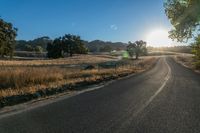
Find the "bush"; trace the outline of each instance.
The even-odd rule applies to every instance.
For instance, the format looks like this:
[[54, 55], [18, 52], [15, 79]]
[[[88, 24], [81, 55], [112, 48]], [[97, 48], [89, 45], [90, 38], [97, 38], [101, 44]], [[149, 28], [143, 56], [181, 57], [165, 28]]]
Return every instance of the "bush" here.
[[198, 61], [193, 64], [195, 64], [195, 68], [199, 70], [200, 70], [200, 61]]
[[195, 67], [198, 69], [200, 69], [200, 35], [195, 39], [195, 43], [193, 44], [192, 45], [193, 51], [192, 51], [195, 56], [195, 60], [197, 60], [195, 63]]

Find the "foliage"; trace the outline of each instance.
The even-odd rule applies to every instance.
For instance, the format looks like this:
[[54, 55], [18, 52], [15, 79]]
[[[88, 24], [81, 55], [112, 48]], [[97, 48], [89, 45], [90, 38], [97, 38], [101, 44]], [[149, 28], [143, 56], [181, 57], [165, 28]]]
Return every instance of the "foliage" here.
[[171, 23], [174, 27], [174, 29], [170, 31], [170, 38], [175, 39], [176, 39], [179, 41], [186, 41], [193, 36], [195, 30], [196, 32], [199, 28], [200, 20], [200, 10], [199, 6], [200, 4], [200, 0], [167, 0], [164, 5], [166, 14], [168, 17]]
[[43, 48], [40, 46], [36, 46], [35, 49], [36, 52], [42, 53], [43, 52]]
[[24, 46], [24, 51], [34, 51], [34, 49], [31, 45], [27, 44], [25, 45]]
[[52, 42], [54, 43], [48, 43], [47, 46], [47, 52], [48, 50], [47, 56], [50, 58], [59, 58], [64, 57], [65, 53], [68, 56], [73, 56], [73, 54], [86, 54], [88, 51], [80, 37], [81, 36], [77, 36], [68, 34], [61, 37], [57, 38]]
[[15, 40], [15, 39], [17, 35], [17, 29], [12, 27], [14, 26], [10, 23], [6, 22], [2, 19], [0, 19], [0, 56], [2, 57], [6, 55], [9, 55], [11, 58], [13, 55]]
[[49, 43], [47, 44], [47, 48], [48, 54], [47, 52], [47, 57], [52, 58], [57, 58], [64, 57], [62, 54], [62, 50], [61, 43], [60, 39], [56, 39], [52, 42], [54, 43]]
[[[190, 37], [191, 39], [194, 35], [199, 33], [200, 29], [200, 7], [199, 9], [200, 4], [200, 0], [167, 0], [167, 1], [165, 4], [165, 10], [166, 14], [170, 20], [175, 29], [171, 30], [170, 32], [170, 36], [172, 39], [176, 39], [181, 42], [186, 40], [187, 41]], [[199, 54], [200, 49], [199, 45], [200, 41], [200, 37], [198, 37], [197, 36], [196, 41], [193, 45], [192, 43], [193, 51], [194, 55], [195, 54], [197, 60], [196, 64], [195, 62], [197, 68], [200, 68], [200, 61]]]
[[141, 54], [142, 55], [143, 53], [143, 55], [147, 55], [147, 53], [146, 42], [145, 42], [141, 40], [139, 41], [134, 42], [136, 43], [129, 42], [127, 48], [127, 50], [130, 56], [133, 57], [133, 55], [135, 55], [137, 60]]
[[196, 41], [196, 42], [192, 44], [193, 52], [194, 56], [195, 54], [195, 58], [197, 61], [195, 63], [196, 68], [199, 69], [200, 69], [200, 35], [195, 39]]

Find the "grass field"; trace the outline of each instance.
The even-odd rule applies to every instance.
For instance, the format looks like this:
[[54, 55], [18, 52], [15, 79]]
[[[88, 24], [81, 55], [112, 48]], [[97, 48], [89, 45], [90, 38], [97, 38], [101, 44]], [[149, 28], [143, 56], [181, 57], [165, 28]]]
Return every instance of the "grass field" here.
[[[70, 58], [61, 59], [53, 60], [47, 60], [19, 61], [0, 61], [0, 98], [2, 98], [27, 94], [33, 94], [39, 91], [43, 91], [58, 88], [65, 86], [72, 87], [71, 89], [78, 84], [83, 85], [91, 84], [118, 78], [134, 73], [143, 71], [149, 68], [157, 59], [153, 57], [146, 58], [142, 58], [139, 60], [119, 60], [116, 58], [109, 56], [98, 56], [86, 55], [84, 56], [77, 56]], [[102, 63], [111, 62], [114, 61], [118, 63], [118, 65], [114, 67], [106, 68], [99, 68], [98, 64]], [[89, 70], [85, 70], [82, 66], [86, 64], [88, 65], [92, 64], [96, 68]], [[73, 65], [78, 65], [78, 67], [74, 67]]]
[[0, 60], [0, 66], [47, 66], [52, 65], [50, 66], [57, 65], [55, 66], [62, 65], [68, 65], [85, 64], [99, 63], [103, 62], [108, 61], [118, 60], [117, 58], [112, 56], [106, 55], [83, 55], [81, 56], [79, 55], [71, 57], [59, 59], [45, 60]]

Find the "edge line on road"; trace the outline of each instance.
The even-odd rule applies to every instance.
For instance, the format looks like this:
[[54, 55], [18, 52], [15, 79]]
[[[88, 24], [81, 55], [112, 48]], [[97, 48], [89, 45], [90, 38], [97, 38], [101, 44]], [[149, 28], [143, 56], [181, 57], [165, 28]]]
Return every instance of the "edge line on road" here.
[[168, 72], [165, 78], [164, 77], [164, 82], [163, 83], [159, 88], [154, 94], [154, 95], [150, 97], [148, 101], [135, 113], [135, 117], [136, 116], [150, 104], [155, 98], [163, 89], [166, 85], [171, 76], [171, 69], [169, 65], [166, 60], [166, 58], [164, 58], [164, 61], [167, 66], [168, 70]]
[[167, 75], [165, 76], [164, 81], [160, 87], [158, 89], [149, 99], [149, 100], [144, 103], [144, 105], [137, 110], [136, 111], [136, 112], [132, 114], [133, 115], [129, 117], [129, 119], [124, 122], [120, 127], [120, 129], [117, 129], [120, 131], [117, 131], [117, 133], [122, 131], [126, 126], [127, 125], [129, 125], [133, 119], [134, 117], [138, 116], [138, 114], [142, 112], [156, 97], [163, 89], [166, 85], [171, 76], [171, 69], [169, 65], [166, 60], [166, 56], [164, 59], [164, 61], [168, 69]]
[[120, 130], [121, 132], [121, 129], [124, 129], [122, 128], [126, 126], [124, 125], [128, 125], [133, 119], [135, 117], [145, 109], [155, 98], [163, 89], [166, 85], [171, 76], [171, 69], [169, 65], [166, 60], [166, 58], [164, 58], [164, 61], [167, 66], [168, 70], [166, 77], [164, 78], [164, 82], [162, 84], [154, 94], [154, 95], [150, 97], [148, 101], [145, 103], [144, 104], [141, 108], [140, 108], [134, 113], [133, 114], [130, 119], [128, 119], [125, 123], [124, 121], [123, 125], [121, 125]]

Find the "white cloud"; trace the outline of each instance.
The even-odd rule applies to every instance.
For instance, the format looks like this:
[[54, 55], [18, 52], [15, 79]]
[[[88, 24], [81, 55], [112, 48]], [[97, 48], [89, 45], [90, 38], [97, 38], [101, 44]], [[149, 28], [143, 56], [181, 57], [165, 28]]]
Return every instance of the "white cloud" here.
[[110, 24], [110, 29], [113, 30], [118, 30], [118, 29], [117, 25], [113, 24], [111, 26]]

